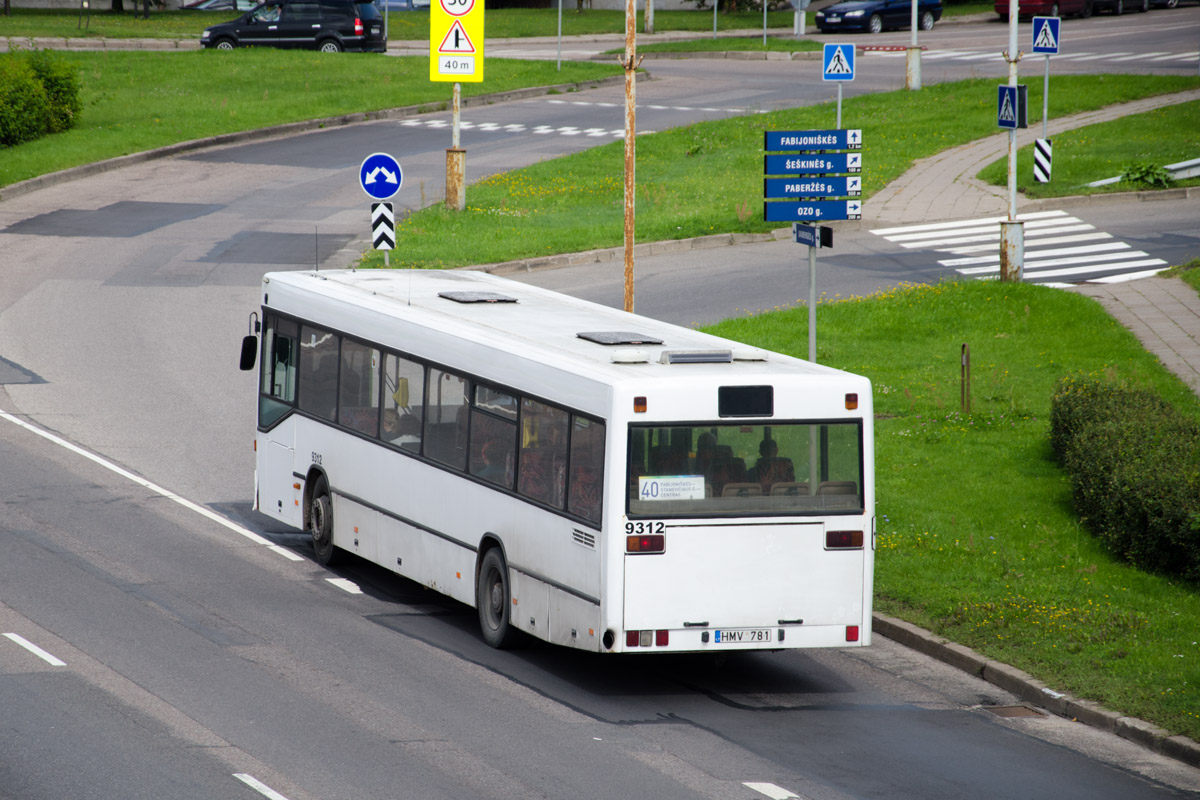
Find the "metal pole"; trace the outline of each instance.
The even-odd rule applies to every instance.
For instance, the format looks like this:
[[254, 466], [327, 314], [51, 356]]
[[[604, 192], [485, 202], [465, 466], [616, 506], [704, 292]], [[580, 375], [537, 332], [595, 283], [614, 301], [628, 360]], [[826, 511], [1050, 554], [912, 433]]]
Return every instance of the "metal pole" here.
[[452, 147], [456, 149], [460, 148], [460, 116], [461, 94], [460, 83], [456, 82], [453, 84], [452, 103]]
[[837, 100], [836, 129], [841, 129], [842, 125], [842, 109], [843, 87], [843, 82], [839, 80], [837, 83]]
[[765, 49], [767, 42], [767, 10], [768, 4], [767, 0], [763, 0], [763, 46]]
[[654, 0], [645, 0], [645, 11], [644, 32], [650, 34], [654, 33]]
[[[1008, 187], [1009, 195], [1009, 207], [1007, 220], [1000, 223], [1000, 280], [1018, 282], [1022, 280], [1024, 249], [1023, 222], [1017, 221], [1017, 127], [1009, 129]], [[1005, 56], [1009, 66], [1009, 87], [1018, 87], [1018, 65], [1021, 55], [1018, 49], [1018, 0], [1009, 0], [1009, 46]], [[1013, 112], [1020, 118], [1020, 112], [1014, 107]]]
[[812, 363], [816, 364], [816, 319], [817, 301], [815, 268], [816, 270], [816, 247], [809, 246], [809, 286], [808, 341], [808, 360]]
[[1044, 55], [1045, 63], [1043, 101], [1043, 114], [1042, 139], [1048, 139], [1048, 99], [1050, 72], [1050, 54]]
[[716, 39], [717, 37], [717, 15], [719, 0], [713, 0], [713, 38]]
[[562, 29], [563, 0], [559, 0], [558, 4], [557, 37], [557, 70], [561, 72]]
[[918, 13], [918, 0], [911, 0], [911, 35], [910, 44], [906, 56], [906, 88], [910, 90], [921, 90], [921, 53], [918, 43], [918, 30], [919, 26]]
[[624, 310], [631, 313], [634, 309], [634, 283], [633, 279], [635, 227], [634, 205], [635, 201], [636, 75], [638, 63], [636, 56], [636, 0], [626, 0], [626, 50], [622, 63], [625, 69], [626, 119], [625, 131], [624, 218]]

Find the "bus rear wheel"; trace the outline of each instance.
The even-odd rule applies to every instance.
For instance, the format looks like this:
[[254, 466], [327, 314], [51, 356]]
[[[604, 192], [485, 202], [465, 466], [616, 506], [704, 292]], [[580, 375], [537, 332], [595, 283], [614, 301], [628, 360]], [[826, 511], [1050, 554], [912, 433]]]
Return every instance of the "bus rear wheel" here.
[[477, 588], [477, 607], [483, 640], [490, 646], [499, 649], [510, 646], [515, 634], [510, 618], [511, 598], [508, 570], [503, 556], [498, 548], [492, 548], [485, 554], [480, 567]]
[[336, 549], [333, 543], [333, 515], [331, 499], [326, 479], [322, 477], [317, 480], [309, 504], [309, 530], [312, 537], [316, 560], [323, 565], [331, 565], [336, 559]]

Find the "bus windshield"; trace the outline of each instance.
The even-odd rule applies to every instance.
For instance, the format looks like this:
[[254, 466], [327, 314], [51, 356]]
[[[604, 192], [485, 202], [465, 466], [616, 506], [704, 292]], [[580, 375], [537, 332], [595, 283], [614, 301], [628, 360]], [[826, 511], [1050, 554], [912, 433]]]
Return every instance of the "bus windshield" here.
[[762, 515], [807, 515], [837, 513], [862, 513], [864, 506], [863, 488], [862, 425], [858, 420], [840, 421], [797, 421], [751, 424], [708, 423], [684, 425], [636, 425], [630, 427], [628, 477], [628, 512], [631, 517], [675, 518]]

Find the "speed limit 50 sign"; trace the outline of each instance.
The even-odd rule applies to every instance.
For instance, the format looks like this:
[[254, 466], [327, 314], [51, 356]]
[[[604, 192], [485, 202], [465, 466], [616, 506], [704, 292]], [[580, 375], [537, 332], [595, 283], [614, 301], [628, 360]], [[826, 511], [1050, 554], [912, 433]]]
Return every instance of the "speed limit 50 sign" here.
[[484, 61], [484, 0], [433, 0], [430, 7], [430, 80], [446, 82], [482, 82]]

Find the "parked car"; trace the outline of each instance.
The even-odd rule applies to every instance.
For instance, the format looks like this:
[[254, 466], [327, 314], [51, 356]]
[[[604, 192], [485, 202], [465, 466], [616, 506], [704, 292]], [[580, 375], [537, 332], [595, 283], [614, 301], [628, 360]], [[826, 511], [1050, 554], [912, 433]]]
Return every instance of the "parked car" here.
[[382, 16], [371, 0], [269, 0], [235, 20], [209, 27], [202, 34], [201, 43], [205, 48], [228, 49], [245, 46], [266, 46], [297, 49], [314, 49], [326, 52], [386, 52], [386, 44]]
[[1147, 12], [1149, 9], [1149, 0], [1093, 0], [1093, 11], [1109, 10], [1114, 15], [1120, 15], [1127, 11]]
[[430, 8], [430, 0], [374, 0], [375, 5], [382, 13], [385, 9], [390, 13], [410, 11], [428, 11]]
[[1151, 0], [1150, 4], [1154, 7], [1176, 8], [1183, 0]]
[[[1024, 19], [1034, 16], [1045, 16], [1060, 17], [1068, 15], [1089, 18], [1093, 12], [1094, 0], [1019, 0], [1018, 9], [1019, 18]], [[994, 10], [1003, 20], [1007, 20], [1009, 16], [1009, 0], [995, 0]]]
[[213, 11], [236, 11], [241, 12], [251, 10], [259, 4], [262, 0], [195, 0], [195, 1], [182, 6], [182, 10]]
[[[911, 0], [846, 0], [818, 11], [815, 16], [816, 25], [822, 31], [862, 30], [877, 33], [887, 29], [909, 27], [911, 23]], [[930, 30], [943, 13], [942, 0], [919, 0], [918, 11], [918, 24], [921, 30]]]

